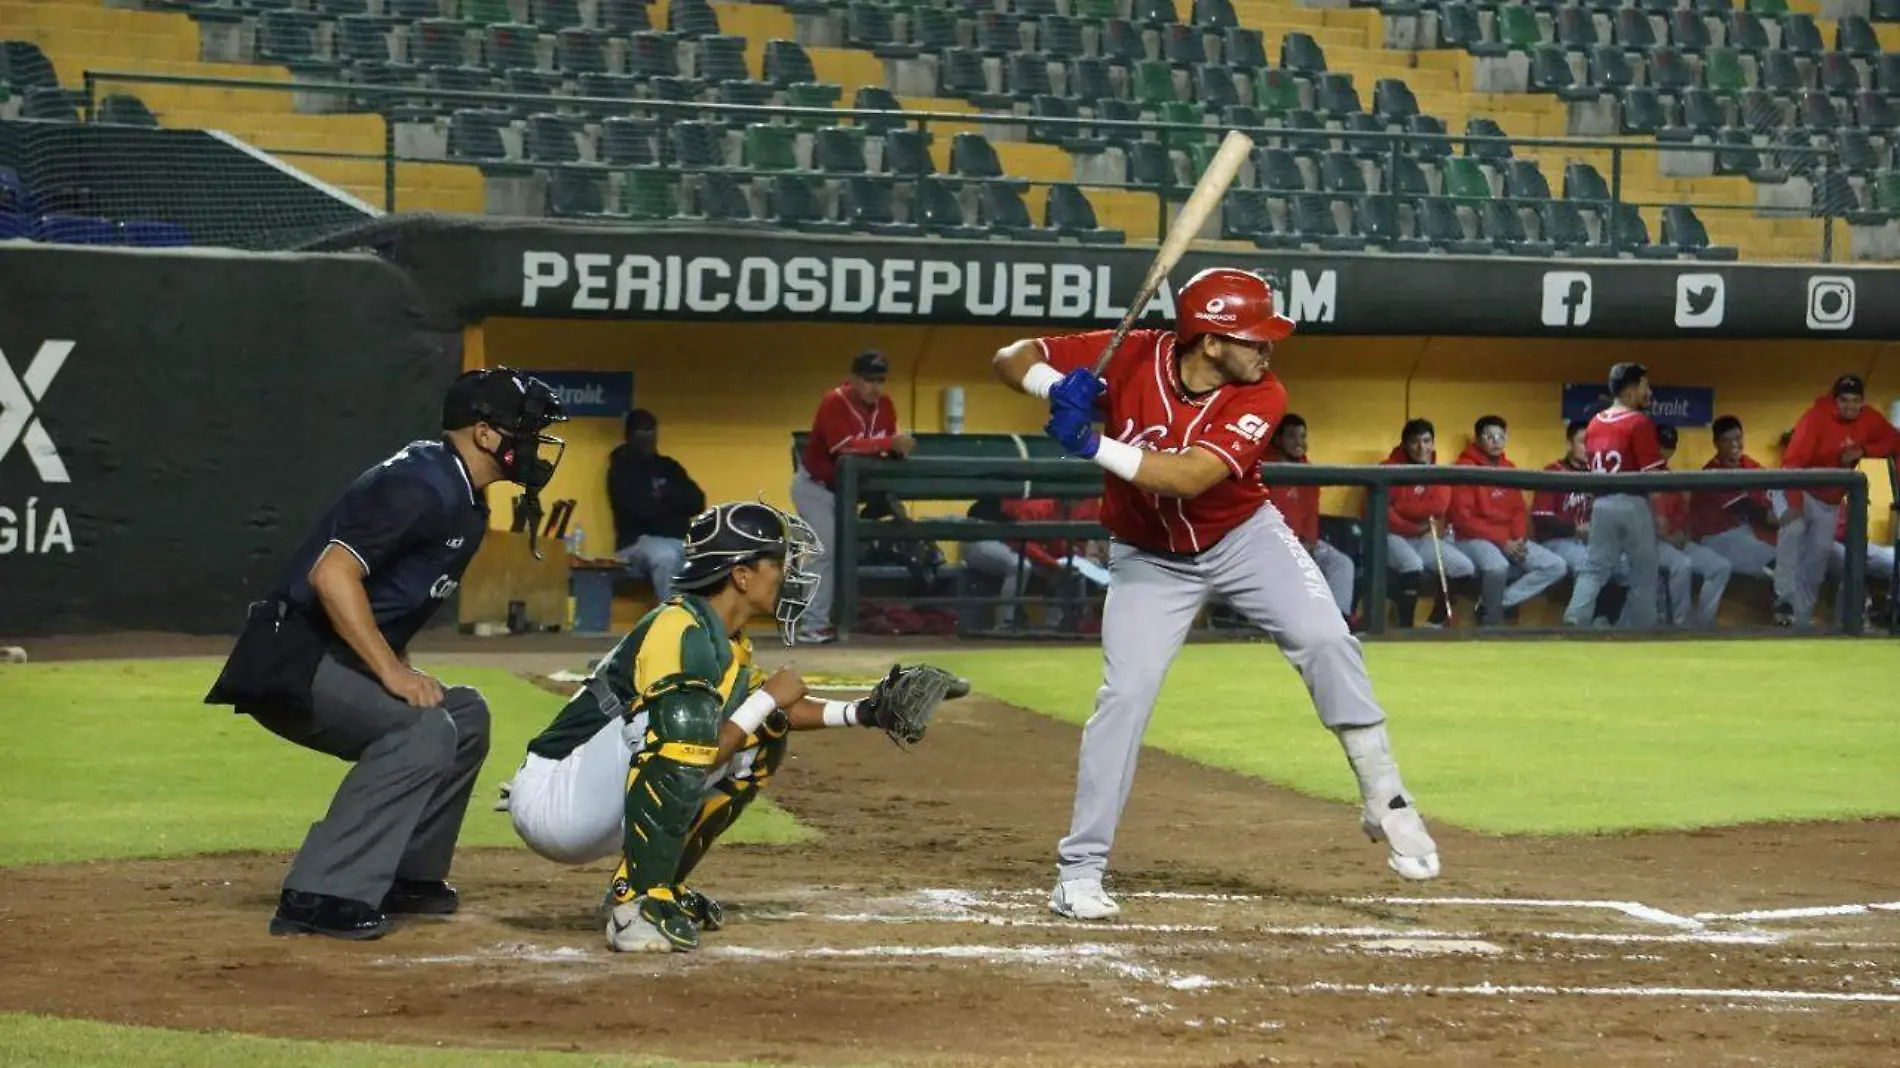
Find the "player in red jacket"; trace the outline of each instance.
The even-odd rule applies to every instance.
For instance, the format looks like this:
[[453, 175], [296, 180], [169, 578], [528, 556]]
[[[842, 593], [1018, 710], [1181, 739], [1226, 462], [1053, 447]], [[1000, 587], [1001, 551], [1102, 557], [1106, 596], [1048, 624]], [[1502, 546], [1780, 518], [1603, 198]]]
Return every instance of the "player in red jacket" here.
[[1203, 607], [1216, 596], [1270, 635], [1301, 676], [1323, 723], [1341, 742], [1362, 794], [1361, 825], [1371, 839], [1388, 844], [1388, 865], [1403, 878], [1430, 879], [1440, 871], [1437, 849], [1401, 779], [1358, 641], [1350, 634], [1319, 569], [1268, 499], [1257, 469], [1270, 434], [1287, 410], [1286, 390], [1269, 370], [1274, 343], [1291, 335], [1295, 323], [1277, 312], [1267, 282], [1243, 270], [1213, 269], [1196, 274], [1176, 295], [1177, 331], [1133, 329], [1110, 354], [1101, 379], [1092, 370], [1113, 335], [1106, 331], [1018, 341], [997, 352], [992, 366], [1004, 385], [1050, 402], [1048, 432], [1071, 454], [1105, 468], [1103, 521], [1111, 535], [1111, 581], [1103, 619], [1104, 674], [1093, 714], [1083, 733], [1070, 833], [1060, 842], [1052, 911], [1075, 918], [1106, 921], [1121, 911], [1101, 885], [1115, 830], [1131, 788], [1141, 742], [1163, 680]]
[[[1319, 486], [1274, 486], [1270, 469], [1262, 468], [1261, 477], [1268, 487], [1269, 498], [1319, 567], [1342, 615], [1351, 620], [1356, 567], [1352, 558], [1319, 537]], [[1302, 416], [1288, 412], [1271, 435], [1264, 463], [1308, 463], [1308, 426]]]
[[[1688, 526], [1691, 535], [1702, 545], [1730, 561], [1732, 574], [1756, 578], [1769, 578], [1774, 564], [1776, 531], [1770, 516], [1785, 510], [1780, 491], [1747, 490], [1692, 491], [1689, 496]], [[1711, 428], [1716, 453], [1705, 465], [1703, 470], [1759, 470], [1761, 465], [1745, 453], [1743, 424], [1733, 415], [1717, 417]]]
[[849, 379], [825, 394], [815, 414], [812, 429], [799, 458], [790, 494], [798, 515], [813, 529], [824, 549], [811, 565], [819, 579], [817, 588], [801, 620], [800, 643], [818, 644], [836, 640], [830, 617], [833, 588], [836, 502], [834, 491], [838, 457], [849, 454], [905, 457], [915, 445], [914, 438], [898, 431], [895, 407], [885, 391], [889, 365], [880, 352], [866, 351], [853, 358]]
[[[1434, 582], [1443, 589], [1450, 580], [1469, 578], [1477, 572], [1472, 560], [1453, 544], [1447, 519], [1453, 490], [1449, 485], [1391, 486], [1387, 510], [1387, 547], [1389, 568], [1397, 574], [1394, 613], [1399, 627], [1413, 627], [1417, 602], [1427, 566], [1436, 572], [1440, 558], [1443, 562], [1443, 576], [1435, 576]], [[1381, 464], [1436, 465], [1435, 428], [1427, 419], [1413, 418], [1403, 425], [1400, 442]], [[1447, 620], [1449, 607], [1438, 594], [1429, 623], [1436, 626]]]
[[[1511, 488], [1487, 486], [1459, 486], [1452, 489], [1449, 516], [1458, 548], [1473, 562], [1481, 579], [1481, 596], [1478, 625], [1498, 625], [1504, 621], [1504, 613], [1546, 590], [1565, 576], [1566, 568], [1562, 558], [1529, 539], [1529, 513], [1523, 493]], [[1458, 465], [1514, 468], [1504, 453], [1509, 434], [1504, 418], [1488, 414], [1474, 424], [1475, 441], [1459, 456]]]
[[[1734, 567], [1724, 556], [1690, 539], [1688, 494], [1678, 491], [1653, 493], [1651, 500], [1658, 540], [1658, 558], [1664, 592], [1663, 617], [1677, 627], [1714, 628], [1721, 601]], [[1665, 471], [1678, 446], [1679, 433], [1673, 425], [1658, 425], [1655, 432], [1664, 462]], [[1700, 599], [1692, 605], [1692, 582], [1701, 578]]]
[[[1594, 617], [1597, 598], [1619, 567], [1626, 567], [1629, 595], [1619, 621], [1620, 625], [1644, 630], [1656, 626], [1659, 567], [1654, 516], [1646, 494], [1613, 492], [1595, 495], [1584, 565], [1578, 569], [1564, 619], [1569, 626], [1587, 626]], [[1585, 449], [1592, 472], [1628, 475], [1658, 470], [1664, 465], [1653, 422], [1647, 413], [1652, 393], [1644, 365], [1625, 361], [1612, 367], [1608, 384], [1616, 403], [1593, 417], [1585, 431]]]
[[[1007, 541], [991, 539], [963, 543], [962, 562], [974, 572], [1000, 580], [1004, 596], [1023, 599], [1032, 576], [1055, 588], [1066, 586], [1071, 573], [1090, 583], [1095, 573], [1088, 556], [1086, 543], [1056, 539], [1041, 541]], [[995, 507], [1002, 518], [1016, 522], [1086, 521], [1099, 519], [1100, 505], [1095, 499], [1063, 500], [1048, 498], [1016, 498], [1000, 501]], [[995, 617], [999, 626], [1007, 629], [1015, 624], [1015, 604], [1001, 605]], [[1045, 610], [1045, 621], [1049, 627], [1059, 627], [1064, 619], [1061, 608], [1051, 603]]]
[[[1855, 469], [1863, 458], [1884, 458], [1900, 451], [1900, 433], [1875, 409], [1865, 404], [1865, 386], [1859, 375], [1846, 374], [1836, 380], [1829, 395], [1819, 397], [1797, 423], [1782, 457], [1781, 467], [1793, 469]], [[1782, 528], [1778, 541], [1775, 569], [1776, 624], [1808, 627], [1825, 573], [1844, 489], [1833, 488], [1788, 492], [1779, 518]]]

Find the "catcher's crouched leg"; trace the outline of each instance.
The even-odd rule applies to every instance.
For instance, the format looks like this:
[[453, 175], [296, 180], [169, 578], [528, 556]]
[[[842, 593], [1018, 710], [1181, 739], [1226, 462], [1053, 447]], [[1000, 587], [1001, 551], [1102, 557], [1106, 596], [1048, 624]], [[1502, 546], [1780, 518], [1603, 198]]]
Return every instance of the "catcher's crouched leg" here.
[[686, 838], [699, 810], [706, 776], [716, 757], [720, 701], [711, 688], [689, 685], [649, 698], [650, 722], [646, 748], [635, 758], [625, 792], [625, 837], [622, 861], [614, 876], [606, 935], [610, 948], [620, 951], [662, 952], [697, 948], [699, 929], [678, 900], [673, 888]]
[[755, 737], [755, 744], [740, 754], [739, 760], [749, 764], [744, 770], [715, 784], [705, 797], [693, 826], [687, 835], [675, 884], [679, 902], [703, 931], [719, 930], [724, 924], [723, 909], [714, 898], [686, 886], [685, 881], [717, 839], [738, 821], [744, 810], [763, 789], [783, 762], [789, 747], [789, 724], [782, 711], [769, 717]]

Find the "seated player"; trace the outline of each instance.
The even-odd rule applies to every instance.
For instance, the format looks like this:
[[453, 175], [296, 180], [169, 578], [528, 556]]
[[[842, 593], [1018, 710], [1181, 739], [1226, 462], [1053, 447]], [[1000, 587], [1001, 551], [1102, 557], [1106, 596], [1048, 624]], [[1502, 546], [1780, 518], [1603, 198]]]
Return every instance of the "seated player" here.
[[719, 835], [731, 827], [785, 759], [788, 732], [840, 726], [881, 727], [904, 743], [919, 740], [930, 713], [948, 691], [960, 697], [968, 686], [931, 667], [898, 668], [863, 701], [811, 700], [799, 675], [787, 669], [762, 679], [743, 628], [754, 620], [775, 619], [787, 646], [819, 580], [805, 566], [823, 548], [803, 521], [761, 502], [722, 503], [692, 520], [673, 597], [650, 612], [620, 641], [546, 729], [534, 739], [508, 791], [508, 810], [517, 833], [537, 853], [563, 864], [579, 864], [620, 853], [608, 898], [607, 943], [615, 951], [663, 952], [696, 948], [701, 930], [717, 930], [723, 918], [718, 904], [683, 883]]
[[[1342, 615], [1356, 625], [1352, 612], [1356, 568], [1353, 558], [1319, 538], [1319, 485], [1276, 486], [1269, 470], [1263, 468], [1261, 474], [1268, 487], [1268, 496], [1319, 568]], [[1287, 413], [1272, 433], [1264, 459], [1265, 463], [1309, 463], [1307, 443], [1308, 429], [1306, 421], [1299, 414]]]
[[[1522, 492], [1504, 487], [1471, 485], [1453, 488], [1449, 518], [1457, 536], [1457, 547], [1476, 565], [1482, 589], [1477, 622], [1479, 626], [1495, 626], [1505, 622], [1505, 614], [1562, 579], [1567, 569], [1561, 557], [1529, 539], [1529, 511]], [[1475, 422], [1473, 443], [1461, 454], [1457, 465], [1514, 468], [1506, 455], [1507, 427], [1504, 418], [1489, 414]]]
[[[1777, 530], [1771, 516], [1788, 511], [1782, 491], [1753, 490], [1699, 490], [1689, 493], [1689, 532], [1700, 544], [1730, 561], [1732, 574], [1765, 579], [1771, 577], [1776, 551]], [[1759, 470], [1762, 466], [1745, 452], [1743, 424], [1733, 415], [1723, 415], [1714, 421], [1711, 428], [1716, 453], [1704, 466], [1704, 470]]]
[[[1651, 497], [1658, 538], [1658, 558], [1662, 581], [1662, 600], [1660, 617], [1679, 627], [1693, 626], [1705, 629], [1714, 627], [1722, 598], [1734, 568], [1730, 561], [1715, 551], [1689, 539], [1689, 506], [1686, 492], [1656, 492]], [[1673, 425], [1661, 424], [1655, 429], [1666, 469], [1678, 446], [1678, 430]], [[1691, 616], [1692, 579], [1701, 578], [1700, 598]]]
[[[1447, 589], [1450, 581], [1471, 577], [1476, 572], [1474, 563], [1452, 544], [1447, 518], [1453, 487], [1442, 484], [1392, 485], [1388, 505], [1388, 562], [1397, 579], [1394, 595], [1396, 621], [1399, 627], [1412, 627], [1425, 568], [1428, 564], [1437, 572], [1441, 558], [1443, 569], [1435, 581], [1440, 590]], [[1435, 426], [1423, 418], [1412, 418], [1402, 426], [1401, 441], [1381, 464], [1436, 465]], [[1427, 624], [1435, 627], [1449, 621], [1450, 607], [1442, 594], [1438, 594]]]
[[[1866, 543], [1866, 569], [1864, 577], [1865, 589], [1870, 591], [1875, 584], [1889, 585], [1889, 599], [1893, 594], [1891, 587], [1895, 569], [1895, 547], [1891, 544], [1879, 544], [1870, 534]], [[1845, 543], [1847, 520], [1847, 511], [1845, 507], [1838, 509], [1835, 538], [1827, 562], [1827, 577], [1838, 583], [1844, 575], [1847, 552]], [[1840, 625], [1845, 619], [1845, 603], [1841, 599], [1837, 585], [1835, 599], [1835, 623]], [[1871, 607], [1871, 591], [1863, 604], [1863, 612]]]
[[[1040, 580], [1052, 593], [1075, 590], [1078, 578], [1083, 585], [1081, 597], [1086, 598], [1091, 589], [1106, 586], [1106, 573], [1089, 558], [1085, 542], [1061, 539], [1010, 541], [987, 539], [965, 542], [961, 550], [962, 561], [972, 572], [1000, 580], [1002, 595], [1019, 601], [1024, 598], [1032, 578]], [[989, 499], [971, 507], [972, 518], [1013, 522], [1098, 521], [1100, 513], [1100, 499], [1029, 498]], [[1016, 603], [1000, 605], [996, 618], [999, 628], [1015, 627]], [[1045, 608], [1044, 623], [1053, 629], [1063, 626], [1064, 614], [1060, 604], [1052, 603]]]

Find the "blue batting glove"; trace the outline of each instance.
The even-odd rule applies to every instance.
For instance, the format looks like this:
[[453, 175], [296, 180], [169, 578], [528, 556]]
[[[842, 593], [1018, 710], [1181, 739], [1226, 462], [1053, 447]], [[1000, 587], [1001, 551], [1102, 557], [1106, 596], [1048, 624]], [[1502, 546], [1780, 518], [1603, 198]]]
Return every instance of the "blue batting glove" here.
[[1063, 404], [1091, 411], [1106, 387], [1104, 383], [1087, 368], [1079, 368], [1066, 374], [1061, 381], [1051, 388], [1049, 398], [1052, 405]]
[[1050, 419], [1045, 427], [1045, 432], [1060, 443], [1069, 454], [1084, 459], [1093, 458], [1099, 447], [1100, 435], [1093, 425], [1092, 413], [1064, 403], [1052, 403]]

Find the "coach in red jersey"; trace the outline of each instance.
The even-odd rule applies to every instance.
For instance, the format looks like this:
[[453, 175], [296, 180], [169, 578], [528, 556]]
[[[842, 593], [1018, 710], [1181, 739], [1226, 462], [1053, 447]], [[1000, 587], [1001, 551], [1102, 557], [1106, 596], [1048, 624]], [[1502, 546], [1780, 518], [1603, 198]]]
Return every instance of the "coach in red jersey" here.
[[1319, 568], [1274, 507], [1257, 470], [1273, 430], [1287, 411], [1287, 392], [1268, 369], [1274, 344], [1293, 333], [1294, 323], [1276, 311], [1271, 290], [1261, 278], [1235, 269], [1213, 269], [1196, 274], [1177, 294], [1177, 332], [1133, 329], [1110, 354], [1101, 380], [1092, 369], [1113, 335], [1105, 332], [1018, 341], [998, 352], [993, 365], [1001, 382], [1050, 402], [1049, 432], [1070, 453], [1106, 469], [1103, 520], [1111, 535], [1110, 585], [1103, 619], [1104, 679], [1082, 741], [1071, 829], [1058, 847], [1058, 880], [1049, 905], [1058, 915], [1106, 921], [1121, 910], [1101, 885], [1114, 833], [1130, 790], [1143, 735], [1164, 677], [1209, 597], [1219, 597], [1272, 637], [1310, 691], [1321, 721], [1339, 737], [1363, 795], [1362, 828], [1389, 847], [1388, 864], [1403, 877], [1427, 880], [1440, 872], [1437, 851], [1399, 774], [1358, 641], [1351, 636]]
[[[1776, 529], [1772, 524], [1772, 516], [1787, 511], [1781, 491], [1747, 490], [1692, 491], [1689, 496], [1688, 524], [1691, 535], [1702, 545], [1730, 561], [1733, 574], [1757, 578], [1770, 578], [1775, 558]], [[1760, 470], [1762, 465], [1746, 454], [1743, 423], [1732, 414], [1716, 418], [1711, 427], [1716, 454], [1704, 465], [1704, 470]]]
[[906, 456], [915, 446], [914, 438], [898, 431], [894, 405], [885, 392], [889, 365], [881, 353], [867, 350], [854, 358], [848, 379], [825, 394], [816, 412], [811, 431], [799, 458], [790, 493], [799, 516], [813, 529], [824, 549], [816, 558], [812, 568], [819, 582], [802, 620], [799, 642], [817, 644], [836, 640], [830, 617], [835, 569], [836, 500], [834, 490], [838, 459], [841, 455]]
[[[1626, 562], [1630, 594], [1619, 622], [1626, 627], [1645, 629], [1655, 626], [1658, 601], [1658, 556], [1655, 517], [1645, 494], [1613, 492], [1598, 495], [1594, 500], [1584, 566], [1578, 570], [1564, 619], [1571, 626], [1586, 626], [1592, 621], [1598, 595], [1620, 566]], [[1593, 418], [1585, 431], [1585, 449], [1590, 469], [1595, 473], [1630, 474], [1659, 470], [1665, 465], [1654, 424], [1647, 413], [1652, 393], [1644, 365], [1626, 361], [1611, 368], [1608, 385], [1616, 402]]]
[[[1855, 469], [1863, 458], [1883, 458], [1900, 452], [1900, 433], [1876, 410], [1865, 405], [1865, 384], [1859, 376], [1847, 373], [1836, 380], [1829, 394], [1821, 397], [1801, 416], [1783, 453], [1781, 467], [1793, 469]], [[1811, 619], [1831, 551], [1840, 506], [1846, 491], [1838, 487], [1788, 492], [1779, 518], [1781, 527], [1775, 564], [1776, 624], [1806, 627]]]

